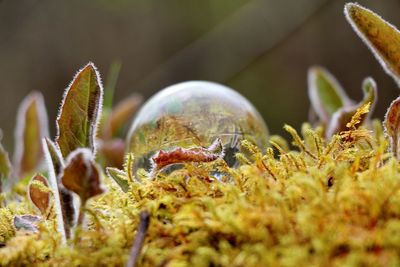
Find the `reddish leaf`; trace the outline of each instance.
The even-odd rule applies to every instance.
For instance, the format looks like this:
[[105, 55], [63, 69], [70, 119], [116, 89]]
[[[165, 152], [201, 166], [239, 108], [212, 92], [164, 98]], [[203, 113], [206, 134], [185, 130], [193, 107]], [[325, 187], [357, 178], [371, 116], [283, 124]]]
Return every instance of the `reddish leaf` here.
[[66, 91], [63, 99], [59, 115], [57, 119], [57, 133], [56, 141], [64, 158], [68, 156], [71, 152], [78, 148], [89, 147], [94, 154], [96, 149], [95, 143], [97, 128], [101, 111], [103, 98], [103, 89], [99, 75], [94, 65], [91, 62], [79, 71]]
[[17, 176], [21, 176], [37, 171], [43, 160], [43, 152], [41, 142], [42, 138], [48, 136], [48, 127], [47, 114], [42, 94], [37, 92], [33, 92], [24, 99], [20, 106], [18, 111], [16, 132], [15, 133], [15, 152], [14, 159], [16, 172]]
[[42, 184], [44, 187], [48, 188], [49, 186], [46, 178], [39, 174], [36, 174], [31, 180], [28, 186], [28, 194], [29, 198], [32, 202], [39, 210], [44, 217], [48, 214], [50, 207], [50, 198], [51, 194], [48, 189], [47, 191], [42, 189], [36, 184], [33, 182], [38, 182]]
[[61, 180], [64, 187], [73, 192], [77, 194], [80, 198], [83, 206], [87, 200], [92, 197], [100, 194], [104, 191], [101, 186], [100, 173], [93, 159], [93, 156], [90, 150], [83, 148], [76, 150], [70, 154], [67, 160]]

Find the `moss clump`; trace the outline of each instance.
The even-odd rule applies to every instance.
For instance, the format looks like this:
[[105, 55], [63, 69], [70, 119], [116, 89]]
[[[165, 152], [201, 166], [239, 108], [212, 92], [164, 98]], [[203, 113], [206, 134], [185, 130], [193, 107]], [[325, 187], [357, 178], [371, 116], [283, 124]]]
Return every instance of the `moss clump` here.
[[13, 216], [10, 210], [6, 208], [1, 208], [0, 211], [0, 244], [4, 244], [7, 240], [15, 234], [14, 228], [12, 226], [12, 220]]
[[[350, 130], [334, 136], [328, 143], [322, 136], [322, 131], [313, 130], [305, 123], [300, 137], [292, 128], [286, 127], [294, 137], [294, 145], [299, 146], [299, 150], [285, 151], [277, 142], [263, 154], [248, 142], [243, 142], [242, 148], [247, 153], [237, 156], [244, 163], [237, 169], [231, 169], [221, 161], [206, 164], [190, 165], [167, 176], [159, 175], [154, 181], [129, 182], [129, 190], [125, 193], [108, 178], [105, 182], [108, 192], [89, 201], [87, 208], [88, 229], [78, 229], [75, 238], [65, 245], [61, 245], [52, 216], [39, 225], [40, 230], [38, 234], [23, 235], [17, 232], [0, 251], [0, 263], [5, 266], [122, 266], [127, 262], [139, 220], [140, 210], [148, 210], [152, 216], [143, 249], [138, 262], [140, 266], [354, 266], [395, 266], [400, 264], [400, 163], [386, 152], [387, 142], [383, 137], [379, 128], [373, 133], [364, 128]], [[26, 197], [18, 196], [23, 199], [21, 204], [14, 204], [19, 213], [33, 213]], [[8, 221], [0, 226], [8, 228], [7, 237], [15, 234]], [[8, 218], [12, 217], [12, 211], [2, 208], [1, 212]], [[209, 174], [209, 170], [218, 170], [219, 180]], [[272, 137], [277, 140], [286, 147], [282, 138]]]

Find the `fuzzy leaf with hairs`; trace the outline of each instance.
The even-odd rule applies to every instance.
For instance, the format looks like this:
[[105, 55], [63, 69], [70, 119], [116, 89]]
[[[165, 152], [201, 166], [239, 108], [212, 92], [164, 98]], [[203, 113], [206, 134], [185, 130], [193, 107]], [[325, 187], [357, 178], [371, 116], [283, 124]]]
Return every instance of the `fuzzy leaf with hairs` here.
[[103, 99], [103, 89], [100, 78], [95, 66], [91, 62], [77, 73], [72, 82], [66, 90], [62, 103], [59, 115], [57, 119], [57, 133], [56, 141], [64, 158], [65, 158], [73, 151], [78, 148], [89, 147], [94, 154], [96, 150], [95, 143], [97, 128], [101, 111]]
[[400, 32], [392, 25], [370, 10], [355, 3], [349, 3], [345, 5], [344, 11], [348, 21], [359, 36], [370, 49], [388, 74], [393, 77], [397, 84], [400, 85]]

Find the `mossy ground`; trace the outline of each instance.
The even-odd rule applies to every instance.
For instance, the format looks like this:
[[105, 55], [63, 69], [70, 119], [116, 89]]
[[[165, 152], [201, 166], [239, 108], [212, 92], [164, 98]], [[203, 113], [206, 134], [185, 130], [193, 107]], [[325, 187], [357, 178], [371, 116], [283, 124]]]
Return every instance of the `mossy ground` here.
[[[13, 214], [33, 214], [35, 211], [22, 190], [12, 196], [13, 200], [0, 209], [0, 242], [6, 241], [6, 245], [0, 249], [0, 264], [4, 266], [123, 266], [127, 261], [139, 221], [139, 211], [148, 210], [152, 217], [138, 265], [143, 266], [400, 266], [400, 164], [387, 150], [387, 143], [379, 123], [375, 123], [374, 131], [362, 128], [335, 135], [328, 143], [323, 139], [321, 129], [312, 130], [307, 123], [303, 125], [301, 137], [288, 127], [298, 150], [288, 150], [288, 145], [282, 138], [275, 136], [271, 138], [273, 147], [268, 148], [264, 154], [247, 142], [243, 142], [243, 154], [238, 155], [241, 165], [236, 169], [226, 167], [223, 161], [195, 165], [187, 164], [184, 168], [166, 176], [161, 175], [152, 181], [144, 179], [140, 182], [130, 182], [130, 190], [125, 194], [110, 178], [104, 177], [107, 193], [88, 201], [87, 228], [77, 231], [74, 239], [70, 240], [67, 245], [61, 245], [53, 214], [39, 225], [39, 233], [28, 235], [14, 230], [11, 224]], [[219, 180], [210, 175], [210, 170], [219, 172]]]

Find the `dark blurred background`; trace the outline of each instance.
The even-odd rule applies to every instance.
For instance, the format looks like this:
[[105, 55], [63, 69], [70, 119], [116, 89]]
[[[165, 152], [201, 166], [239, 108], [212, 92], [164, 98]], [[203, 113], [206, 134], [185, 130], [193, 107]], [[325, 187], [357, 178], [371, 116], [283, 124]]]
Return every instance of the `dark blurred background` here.
[[[369, 75], [376, 79], [379, 89], [379, 102], [373, 116], [381, 118], [390, 102], [399, 94], [399, 90], [391, 78], [386, 75], [372, 55], [347, 23], [343, 15], [344, 1], [332, 0], [197, 0], [189, 1], [169, 0], [159, 1], [151, 0], [139, 1], [117, 0], [71, 0], [67, 1], [51, 0], [0, 0], [0, 126], [3, 130], [5, 144], [10, 150], [13, 145], [13, 131], [18, 104], [32, 89], [43, 92], [50, 115], [51, 130], [54, 135], [54, 121], [63, 92], [77, 70], [89, 61], [94, 61], [105, 80], [113, 62], [120, 62], [122, 66], [117, 85], [115, 100], [120, 100], [134, 92], [141, 92], [146, 98], [168, 85], [187, 80], [209, 80], [226, 84], [243, 94], [259, 109], [273, 134], [281, 134], [283, 123], [289, 123], [297, 128], [308, 118], [309, 102], [307, 94], [306, 75], [309, 66], [319, 64], [325, 66], [334, 73], [353, 99], [358, 100], [362, 97], [361, 80]], [[368, 0], [358, 2], [370, 8], [395, 25], [400, 26], [400, 2], [393, 0], [378, 1]]]

